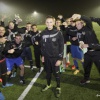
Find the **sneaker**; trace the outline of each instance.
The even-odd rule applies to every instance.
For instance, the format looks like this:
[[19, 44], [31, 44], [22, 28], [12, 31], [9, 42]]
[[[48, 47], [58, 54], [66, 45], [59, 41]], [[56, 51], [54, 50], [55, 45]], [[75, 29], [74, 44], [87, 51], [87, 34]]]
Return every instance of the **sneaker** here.
[[80, 84], [84, 85], [85, 84], [90, 83], [90, 80], [86, 79], [84, 79], [80, 81]]
[[33, 69], [33, 66], [30, 66], [30, 69]]
[[14, 77], [13, 73], [10, 78], [13, 78]]
[[16, 72], [13, 72], [11, 76], [12, 77], [16, 77]]
[[2, 79], [0, 77], [0, 82], [2, 82]]
[[65, 72], [65, 68], [61, 65], [60, 66], [60, 73], [63, 72]]
[[73, 74], [75, 75], [79, 73], [81, 71], [77, 69], [78, 70], [75, 70]]
[[25, 80], [20, 80], [21, 85], [22, 84], [25, 84]]
[[61, 94], [61, 88], [56, 88], [56, 97], [59, 98]]
[[16, 72], [15, 73], [14, 71], [13, 76], [16, 77]]
[[10, 83], [6, 83], [6, 85], [2, 85], [3, 88], [11, 86], [12, 86], [14, 85]]
[[66, 67], [69, 67], [70, 63], [71, 62], [67, 62], [66, 65]]
[[76, 69], [75, 65], [74, 64], [71, 68], [72, 70]]
[[51, 85], [47, 86], [49, 85], [45, 86], [46, 87], [42, 89], [42, 93], [43, 92], [49, 89], [50, 87], [51, 89]]

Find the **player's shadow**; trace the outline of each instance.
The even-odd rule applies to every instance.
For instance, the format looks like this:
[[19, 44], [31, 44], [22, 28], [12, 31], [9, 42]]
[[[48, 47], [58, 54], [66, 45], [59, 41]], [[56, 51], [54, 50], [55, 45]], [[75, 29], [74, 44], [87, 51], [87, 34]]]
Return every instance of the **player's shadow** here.
[[[42, 89], [46, 87], [45, 86], [47, 85], [43, 84], [37, 82], [33, 85], [36, 87], [39, 87], [41, 92], [42, 92]], [[50, 91], [51, 89], [54, 93], [55, 91], [55, 87], [53, 86], [51, 86]]]
[[[83, 71], [82, 71], [77, 75], [73, 75], [73, 73], [71, 70], [72, 74], [71, 75], [70, 70], [65, 71], [67, 72], [62, 73], [60, 77], [61, 77], [61, 83], [72, 84], [70, 85], [78, 86], [84, 88], [86, 88], [94, 90], [100, 91], [100, 82], [99, 84], [100, 80], [100, 79], [95, 79], [91, 78], [90, 80], [91, 82], [87, 84], [84, 85], [80, 84], [80, 82], [83, 78]], [[43, 80], [46, 80], [45, 75], [46, 75], [44, 71], [39, 77], [40, 78]], [[55, 78], [52, 74], [52, 81], [56, 82], [55, 79]]]
[[15, 85], [23, 86], [21, 85], [26, 86], [31, 82], [31, 81], [37, 73], [38, 71], [38, 69], [35, 69], [34, 71], [28, 68], [26, 68], [25, 71], [24, 80], [25, 78], [25, 84], [24, 85], [20, 83], [20, 77], [19, 73], [20, 75], [20, 70], [18, 68], [17, 72], [16, 77], [11, 77], [11, 79], [7, 82], [12, 83]]
[[[91, 83], [84, 85], [80, 85], [80, 80], [84, 79], [83, 78], [83, 72], [82, 71], [77, 75], [73, 75], [73, 71], [69, 69], [65, 72], [63, 73], [61, 73], [61, 83], [66, 83], [66, 85], [69, 84], [76, 86], [82, 87], [94, 90], [100, 91], [100, 83], [99, 85], [100, 79], [95, 79], [91, 78], [90, 81], [91, 79]], [[31, 81], [37, 73], [38, 70], [37, 69], [34, 71], [33, 71], [29, 69], [28, 69], [26, 70], [25, 71], [25, 78], [26, 82], [25, 86], [27, 86]], [[16, 77], [11, 79], [11, 82], [17, 85], [21, 85], [19, 82], [20, 78], [19, 80], [19, 72], [17, 72], [17, 76]], [[43, 79], [43, 81], [46, 80], [46, 73], [44, 71], [40, 74], [39, 78], [41, 79], [41, 83]], [[38, 82], [37, 84], [37, 80], [34, 85], [35, 86], [43, 88], [44, 86], [45, 85]], [[56, 84], [55, 78], [52, 74], [52, 82], [53, 80]], [[53, 90], [54, 92], [54, 88], [52, 88]]]

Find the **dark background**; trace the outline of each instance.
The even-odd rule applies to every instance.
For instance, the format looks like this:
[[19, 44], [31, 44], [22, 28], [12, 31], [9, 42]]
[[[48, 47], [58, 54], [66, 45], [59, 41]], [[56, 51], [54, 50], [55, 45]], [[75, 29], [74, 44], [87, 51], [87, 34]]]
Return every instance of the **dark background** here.
[[[10, 16], [9, 19], [10, 20], [14, 15], [15, 14], [19, 14], [23, 20], [27, 21], [33, 17], [30, 17], [33, 12], [36, 11], [38, 12], [39, 16], [32, 16], [35, 17], [33, 21], [37, 21], [36, 20], [41, 23], [45, 21], [44, 20], [47, 15], [51, 15], [55, 17], [56, 18], [58, 14], [62, 14], [64, 17], [65, 18], [70, 17], [72, 14], [77, 13], [84, 15], [96, 17], [100, 17], [100, 0], [0, 0], [0, 15], [6, 14], [4, 15]], [[9, 8], [4, 8], [7, 6]]]

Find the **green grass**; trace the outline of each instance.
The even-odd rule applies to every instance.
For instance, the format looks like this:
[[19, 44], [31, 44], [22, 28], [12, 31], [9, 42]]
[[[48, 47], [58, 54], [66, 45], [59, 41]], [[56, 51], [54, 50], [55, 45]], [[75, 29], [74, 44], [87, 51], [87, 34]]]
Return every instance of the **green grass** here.
[[[100, 94], [100, 76], [94, 64], [91, 71], [91, 83], [83, 86], [79, 83], [80, 81], [83, 77], [83, 69], [79, 61], [79, 66], [81, 71], [80, 72], [78, 75], [73, 75], [73, 72], [70, 67], [68, 68], [67, 68], [66, 72], [61, 74], [61, 83], [62, 93], [60, 97], [61, 98], [56, 98], [55, 95], [55, 90], [56, 84], [54, 76], [52, 78], [52, 88], [45, 92], [41, 92], [41, 90], [44, 86], [46, 83], [45, 76], [45, 72], [42, 72], [38, 79], [33, 86], [29, 92], [26, 96], [24, 100], [100, 100], [100, 97], [96, 97], [96, 94]], [[19, 83], [19, 70], [18, 70], [16, 78], [12, 78], [11, 81], [13, 84], [14, 82], [14, 86], [6, 88], [3, 88], [1, 89], [6, 98], [6, 100], [17, 100], [18, 98], [30, 82], [35, 75], [36, 75], [37, 71], [37, 68], [33, 73], [29, 68], [25, 68], [25, 75], [26, 85], [24, 85], [24, 86]], [[95, 31], [97, 35], [98, 39], [100, 39], [100, 26], [99, 26], [95, 23], [93, 23]], [[41, 30], [45, 28], [44, 24], [43, 26], [39, 26], [37, 27]], [[28, 61], [24, 62], [27, 64], [28, 64]], [[70, 57], [70, 59], [72, 63], [72, 59]], [[33, 55], [33, 60], [34, 58], [34, 53]]]
[[39, 25], [37, 26], [39, 30], [41, 30], [45, 29], [46, 26], [44, 25]]

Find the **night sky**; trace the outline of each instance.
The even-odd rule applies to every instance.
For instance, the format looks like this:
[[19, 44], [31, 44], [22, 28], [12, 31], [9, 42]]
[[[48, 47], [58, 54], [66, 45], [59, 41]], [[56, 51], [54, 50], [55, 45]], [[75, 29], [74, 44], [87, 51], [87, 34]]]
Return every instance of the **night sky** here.
[[[0, 2], [2, 2], [6, 5], [10, 7], [11, 7], [12, 11], [13, 9], [12, 13], [15, 14], [13, 13], [18, 13], [22, 16], [26, 16], [30, 14], [35, 11], [44, 15], [51, 15], [55, 17], [57, 17], [58, 14], [62, 14], [65, 18], [70, 17], [72, 14], [77, 13], [89, 16], [100, 17], [100, 0], [0, 0]], [[1, 10], [1, 6], [0, 8]], [[1, 11], [0, 13], [1, 15]]]

